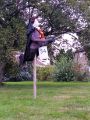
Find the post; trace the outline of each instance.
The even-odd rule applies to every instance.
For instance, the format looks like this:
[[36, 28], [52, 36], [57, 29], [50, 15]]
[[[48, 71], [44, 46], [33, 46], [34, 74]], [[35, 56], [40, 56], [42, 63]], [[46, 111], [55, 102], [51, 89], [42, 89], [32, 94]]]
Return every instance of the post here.
[[33, 91], [34, 99], [36, 99], [37, 92], [37, 88], [36, 83], [37, 82], [36, 75], [36, 54], [33, 62]]

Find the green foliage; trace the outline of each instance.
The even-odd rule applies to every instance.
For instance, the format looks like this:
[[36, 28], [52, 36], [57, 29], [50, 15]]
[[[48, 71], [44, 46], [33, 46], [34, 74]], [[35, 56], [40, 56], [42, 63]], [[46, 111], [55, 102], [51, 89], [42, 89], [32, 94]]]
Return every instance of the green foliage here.
[[58, 61], [59, 61], [59, 59], [63, 56], [65, 56], [69, 61], [69, 59], [73, 59], [73, 56], [72, 49], [71, 49], [66, 52], [65, 51], [64, 49], [61, 49], [59, 54], [57, 55], [55, 59]]
[[[18, 46], [15, 49], [19, 50], [24, 49], [25, 42], [26, 38], [25, 31], [25, 26], [24, 22], [20, 19], [20, 14], [13, 14], [14, 15], [10, 16], [13, 11], [16, 11], [16, 13], [17, 13], [16, 1], [17, 0], [0, 0], [0, 61], [4, 61], [5, 62], [7, 61], [8, 51], [10, 51], [13, 47], [14, 40], [18, 42]], [[85, 0], [82, 1], [82, 0], [77, 1], [73, 0], [68, 0], [65, 2], [63, 2], [64, 4], [60, 4], [57, 6], [53, 5], [51, 2], [51, 0], [43, 3], [40, 2], [42, 1], [36, 0], [24, 0], [23, 3], [29, 1], [29, 4], [30, 2], [32, 7], [34, 4], [34, 8], [37, 8], [42, 16], [48, 20], [49, 26], [51, 26], [53, 29], [54, 34], [56, 32], [58, 32], [60, 34], [62, 31], [67, 32], [66, 28], [68, 27], [72, 29], [71, 30], [72, 32], [74, 28], [75, 30], [76, 24], [76, 23], [71, 20], [70, 21], [68, 10], [67, 13], [68, 13], [66, 16], [65, 12], [62, 12], [64, 7], [68, 5], [69, 6], [78, 11], [76, 11], [77, 15], [79, 12], [82, 13], [82, 14], [89, 24], [90, 22], [90, 2]], [[80, 38], [82, 42], [83, 46], [86, 42], [89, 43], [90, 37], [90, 27], [88, 27], [88, 28], [81, 31], [81, 35]], [[4, 6], [9, 3], [12, 3], [12, 5]], [[90, 49], [88, 49], [87, 51], [89, 54]], [[66, 3], [67, 3], [69, 4], [66, 5]], [[61, 2], [63, 1], [59, 1]], [[24, 3], [23, 5], [25, 5]], [[76, 20], [77, 22], [77, 19]]]
[[52, 81], [52, 75], [54, 68], [53, 66], [48, 66], [46, 67], [38, 67], [37, 70], [37, 79], [40, 81]]
[[[25, 40], [26, 38], [25, 31], [25, 27], [24, 23], [21, 19], [18, 13], [17, 15], [15, 14], [11, 14], [15, 11], [17, 11], [16, 2], [15, 0], [11, 1], [7, 0], [3, 1], [1, 0], [0, 3], [0, 61], [3, 62], [1, 61], [6, 62], [7, 60], [8, 52], [14, 48], [18, 50], [24, 49]], [[14, 46], [14, 44], [15, 43], [18, 45]]]
[[[0, 28], [0, 61], [4, 62], [6, 64], [7, 63], [9, 58], [9, 54], [14, 50], [20, 50], [20, 51], [24, 49], [24, 46], [26, 42], [25, 27], [23, 23], [24, 22], [22, 22], [18, 20], [14, 19], [13, 23], [14, 21], [15, 30], [14, 30], [9, 26], [6, 27], [8, 28]], [[13, 45], [15, 40], [17, 40], [18, 44], [19, 45], [15, 48]], [[18, 35], [18, 40], [17, 37], [17, 33]], [[11, 65], [12, 67], [12, 62]], [[13, 68], [15, 68], [14, 66]], [[10, 61], [9, 62], [10, 64]], [[15, 70], [16, 72], [16, 69]]]
[[66, 56], [62, 56], [56, 64], [55, 66], [54, 77], [56, 81], [71, 81], [75, 80], [75, 74], [72, 68], [73, 64], [72, 60], [67, 58]]
[[48, 23], [49, 25], [52, 29], [54, 33], [58, 33], [59, 34], [67, 31], [64, 30], [67, 29], [69, 27], [73, 29], [74, 27], [74, 25], [72, 21], [71, 22], [69, 18], [68, 20], [68, 16], [62, 12], [62, 8], [59, 7], [61, 6], [53, 5], [49, 2], [51, 1], [48, 1], [44, 3], [41, 3], [38, 7], [39, 10], [42, 11], [42, 16], [48, 20]]
[[84, 73], [80, 70], [80, 66], [76, 64], [74, 64], [72, 59], [64, 55], [62, 55], [58, 61], [57, 61], [55, 65], [55, 69], [53, 75], [55, 81], [68, 81], [66, 82], [71, 81], [86, 81], [87, 80], [86, 76], [87, 78], [87, 74], [85, 71]]
[[10, 76], [17, 76], [19, 71], [19, 69], [18, 65], [14, 63], [11, 61], [9, 62], [7, 62], [5, 68], [5, 73]]
[[80, 0], [79, 1], [77, 0], [67, 0], [68, 4], [69, 3], [75, 10], [76, 8], [77, 14], [78, 12], [82, 14], [83, 17], [87, 23], [87, 27], [86, 28], [81, 30], [79, 35], [80, 39], [79, 37], [80, 41], [85, 48], [87, 54], [90, 61], [90, 56], [89, 58], [90, 54], [90, 43], [89, 45], [90, 41], [90, 1], [88, 0], [82, 0], [84, 1]]

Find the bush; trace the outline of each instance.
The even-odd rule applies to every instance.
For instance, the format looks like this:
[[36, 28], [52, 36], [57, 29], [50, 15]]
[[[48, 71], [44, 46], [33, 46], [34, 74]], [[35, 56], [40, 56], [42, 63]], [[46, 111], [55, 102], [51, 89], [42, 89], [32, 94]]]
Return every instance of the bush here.
[[19, 68], [17, 64], [15, 64], [11, 61], [9, 62], [7, 62], [5, 66], [5, 70], [4, 68], [5, 72], [4, 70], [5, 74], [5, 75], [9, 76], [9, 75], [13, 76], [17, 76], [17, 75], [19, 72]]
[[[53, 77], [55, 81], [82, 81], [85, 79], [84, 75], [85, 77], [85, 73], [81, 73], [81, 72], [75, 69], [75, 64], [74, 64], [72, 59], [69, 59], [65, 56], [64, 56], [60, 57], [60, 59], [56, 62], [55, 67], [54, 74], [53, 72]], [[79, 69], [78, 67], [77, 69]]]
[[18, 63], [15, 58], [16, 57], [12, 55], [12, 53], [8, 55], [8, 58], [5, 65], [4, 72], [4, 81], [15, 81], [15, 82], [19, 81], [23, 81], [32, 80], [31, 69], [31, 64], [28, 65], [28, 64], [25, 66], [20, 67]]
[[72, 68], [72, 66], [73, 64], [71, 59], [67, 59], [67, 57], [66, 56], [62, 56], [57, 62], [55, 65], [54, 77], [55, 81], [73, 81], [75, 78], [75, 74]]
[[54, 68], [53, 66], [49, 66], [45, 67], [38, 67], [37, 70], [37, 79], [40, 81], [51, 81], [52, 80], [52, 76]]

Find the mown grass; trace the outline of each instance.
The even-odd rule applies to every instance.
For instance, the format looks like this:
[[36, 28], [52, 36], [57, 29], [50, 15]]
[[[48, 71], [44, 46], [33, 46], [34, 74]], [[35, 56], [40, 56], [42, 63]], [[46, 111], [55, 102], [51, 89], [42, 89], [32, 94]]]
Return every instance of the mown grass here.
[[75, 82], [77, 83], [71, 82], [38, 82], [37, 85], [37, 100], [33, 99], [33, 83], [31, 82], [11, 82], [13, 83], [7, 82], [4, 86], [0, 88], [0, 120], [90, 120], [90, 82]]

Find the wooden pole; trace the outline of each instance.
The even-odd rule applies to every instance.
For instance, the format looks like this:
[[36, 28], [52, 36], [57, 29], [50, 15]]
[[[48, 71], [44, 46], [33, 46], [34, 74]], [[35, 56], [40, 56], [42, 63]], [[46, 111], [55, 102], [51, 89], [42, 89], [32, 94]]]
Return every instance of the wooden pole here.
[[33, 62], [33, 91], [34, 99], [36, 99], [37, 94], [37, 90], [36, 81], [37, 83], [36, 74], [36, 54]]

